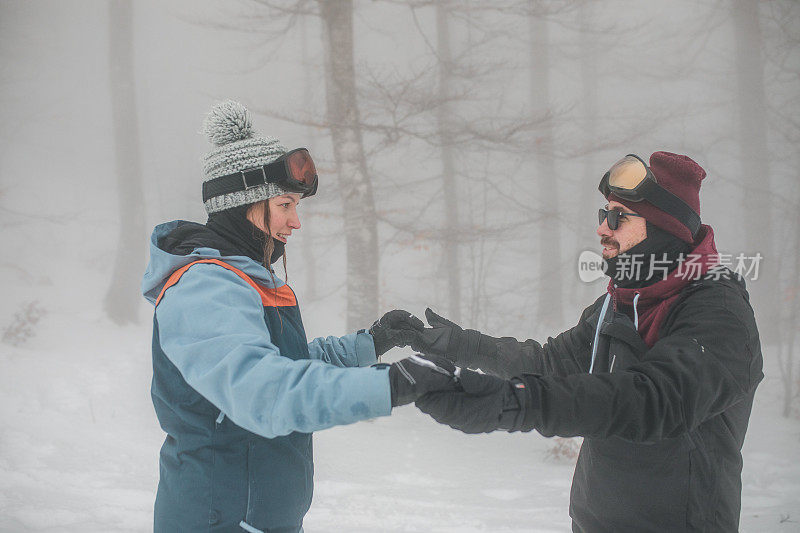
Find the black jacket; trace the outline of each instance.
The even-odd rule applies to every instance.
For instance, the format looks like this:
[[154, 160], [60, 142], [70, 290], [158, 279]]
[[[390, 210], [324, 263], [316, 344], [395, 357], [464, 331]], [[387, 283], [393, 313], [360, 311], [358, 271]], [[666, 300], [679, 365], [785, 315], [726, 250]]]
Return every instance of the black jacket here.
[[650, 349], [641, 341], [624, 313], [609, 313], [600, 328], [594, 372], [589, 374], [593, 343], [604, 296], [587, 308], [576, 326], [541, 345], [531, 339], [522, 343], [510, 338], [497, 339], [497, 355], [474, 362], [477, 367], [507, 377], [522, 375], [527, 384], [527, 407], [523, 430], [535, 429], [545, 436], [585, 436], [574, 475], [570, 508], [574, 531], [603, 532], [737, 531], [740, 513], [742, 448], [757, 384], [763, 379], [760, 342], [754, 317], [742, 279], [720, 279], [710, 276], [685, 287], [659, 328], [659, 339]]

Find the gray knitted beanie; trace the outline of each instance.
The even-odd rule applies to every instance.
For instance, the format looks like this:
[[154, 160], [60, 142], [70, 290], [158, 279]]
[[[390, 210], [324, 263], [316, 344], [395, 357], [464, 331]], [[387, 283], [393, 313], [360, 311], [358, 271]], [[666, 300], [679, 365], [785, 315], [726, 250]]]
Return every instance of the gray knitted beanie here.
[[[206, 117], [203, 124], [203, 132], [216, 147], [203, 158], [204, 181], [268, 164], [285, 154], [287, 150], [276, 138], [255, 136], [248, 111], [242, 104], [232, 101], [225, 101], [215, 105]], [[267, 183], [242, 191], [233, 192], [210, 198], [204, 203], [206, 211], [210, 214], [227, 209], [259, 202], [288, 192], [274, 183]]]

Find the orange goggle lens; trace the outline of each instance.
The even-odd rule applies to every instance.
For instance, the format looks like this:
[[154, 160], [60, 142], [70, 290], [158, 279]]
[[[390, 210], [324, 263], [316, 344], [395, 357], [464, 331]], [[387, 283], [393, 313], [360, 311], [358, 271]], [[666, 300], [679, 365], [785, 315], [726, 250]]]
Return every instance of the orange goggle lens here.
[[608, 185], [615, 188], [629, 190], [633, 190], [643, 182], [647, 176], [647, 169], [641, 160], [633, 156], [626, 156], [613, 165], [609, 171], [608, 181]]
[[308, 151], [304, 149], [299, 149], [288, 154], [286, 161], [287, 170], [290, 178], [307, 186], [312, 186], [317, 178], [317, 174], [315, 165]]

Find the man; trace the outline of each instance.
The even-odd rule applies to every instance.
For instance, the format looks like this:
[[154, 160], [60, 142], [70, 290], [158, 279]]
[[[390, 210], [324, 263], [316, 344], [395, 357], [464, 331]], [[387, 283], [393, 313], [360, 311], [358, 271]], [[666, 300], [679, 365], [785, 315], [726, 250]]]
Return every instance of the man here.
[[[618, 162], [604, 176], [599, 187], [609, 203], [600, 212], [599, 236], [611, 280], [606, 293], [585, 310], [576, 326], [543, 343], [490, 337], [473, 330], [465, 330], [427, 310], [429, 327], [415, 334], [411, 346], [431, 356], [445, 356], [463, 368], [455, 370], [463, 390], [431, 393], [421, 397], [415, 404], [438, 421], [467, 433], [536, 430], [545, 436], [584, 436], [573, 479], [570, 508], [574, 532], [600, 532], [737, 531], [740, 511], [742, 447], [756, 387], [763, 376], [759, 336], [743, 280], [719, 265], [712, 228], [700, 223], [699, 189], [706, 172], [689, 157], [665, 152], [653, 153], [649, 166], [632, 154]], [[479, 368], [492, 374], [480, 374], [466, 368]]]

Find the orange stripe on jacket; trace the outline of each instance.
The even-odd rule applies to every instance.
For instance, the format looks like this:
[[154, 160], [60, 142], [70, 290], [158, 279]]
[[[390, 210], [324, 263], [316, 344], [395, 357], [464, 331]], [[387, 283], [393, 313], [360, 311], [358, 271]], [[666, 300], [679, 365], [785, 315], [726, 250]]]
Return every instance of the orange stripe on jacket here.
[[277, 289], [270, 288], [259, 285], [243, 272], [222, 261], [214, 259], [205, 259], [193, 262], [175, 271], [168, 279], [161, 291], [156, 301], [156, 306], [158, 305], [168, 288], [178, 283], [183, 274], [192, 266], [201, 263], [211, 263], [216, 264], [235, 273], [255, 289], [259, 293], [263, 306], [292, 306], [297, 305], [295, 294], [289, 286], [285, 284]]

